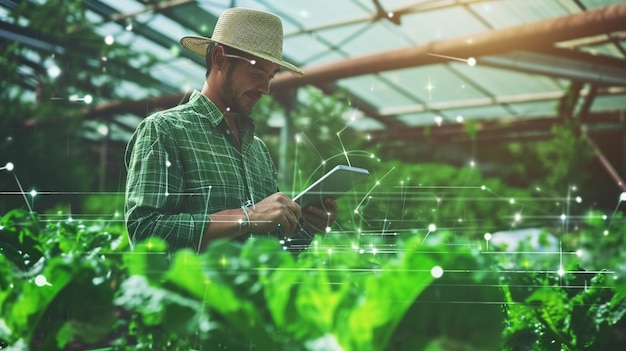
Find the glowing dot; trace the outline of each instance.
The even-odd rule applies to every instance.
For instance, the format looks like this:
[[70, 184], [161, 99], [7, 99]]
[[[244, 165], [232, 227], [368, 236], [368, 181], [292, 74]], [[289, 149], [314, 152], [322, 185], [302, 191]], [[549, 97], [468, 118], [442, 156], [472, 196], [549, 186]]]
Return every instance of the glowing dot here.
[[229, 112], [230, 111], [230, 107], [226, 107], [226, 111]]
[[562, 267], [557, 270], [557, 274], [562, 277], [563, 275], [564, 277], [565, 272], [563, 268]]
[[582, 202], [582, 198], [579, 196], [578, 195], [575, 199], [575, 200], [577, 203], [581, 203]]
[[604, 230], [603, 234], [604, 236], [608, 236], [609, 232], [608, 230]]
[[441, 116], [438, 116], [434, 117], [434, 119], [435, 123], [439, 126], [441, 126], [443, 122], [443, 118]]
[[355, 208], [354, 213], [357, 214], [359, 213], [357, 208], [356, 210]]
[[490, 233], [485, 233], [484, 238], [487, 241], [491, 240], [492, 236], [492, 234]]
[[620, 201], [626, 201], [626, 192], [622, 192], [620, 195]]
[[607, 215], [603, 215], [602, 218], [603, 220], [607, 220], [608, 216], [607, 218]]
[[372, 249], [372, 254], [376, 255], [377, 253], [377, 249], [375, 248]]
[[104, 136], [108, 135], [109, 131], [109, 130], [108, 126], [104, 125], [99, 125], [97, 128], [98, 133]]
[[437, 230], [437, 228], [435, 224], [429, 224], [428, 229], [429, 232], [433, 232]]
[[438, 203], [441, 203], [442, 199], [438, 197], [436, 200]]
[[332, 232], [331, 231], [331, 227], [326, 226], [328, 227], [325, 228], [325, 232], [328, 233]]
[[521, 221], [521, 214], [517, 213], [516, 215], [515, 213], [514, 220], [517, 222]]
[[540, 193], [541, 189], [540, 187], [536, 187], [535, 189], [538, 193], [539, 191]]
[[564, 221], [568, 218], [567, 217], [565, 214], [562, 214], [560, 217], [561, 220]]
[[579, 250], [576, 251], [576, 255], [579, 257], [581, 257], [583, 255], [583, 251], [579, 249]]
[[53, 79], [58, 77], [61, 73], [62, 72], [60, 68], [55, 65], [52, 66], [47, 69], [47, 71], [48, 75]]
[[463, 116], [459, 115], [456, 117], [456, 121], [459, 123], [462, 123], [464, 120]]
[[473, 57], [469, 57], [467, 60], [467, 62], [468, 66], [472, 67], [476, 65], [476, 59]]
[[40, 287], [45, 286], [51, 286], [51, 284], [49, 283], [44, 275], [37, 275], [34, 281], [36, 285]]
[[482, 185], [481, 188], [481, 190], [486, 190], [486, 186]]
[[35, 197], [37, 195], [37, 191], [33, 189], [33, 190], [30, 191], [30, 195], [33, 197]]
[[171, 163], [168, 159], [165, 164], [166, 164], [166, 167], [170, 167], [171, 165]]
[[86, 104], [91, 104], [93, 101], [93, 99], [91, 95], [87, 94], [83, 99], [83, 100], [85, 103]]
[[111, 35], [107, 35], [104, 40], [106, 45], [112, 45], [115, 41], [114, 37]]
[[10, 162], [8, 162], [7, 164], [6, 162], [5, 168], [6, 170], [11, 171], [14, 169], [14, 164]]
[[169, 192], [165, 192], [164, 196], [165, 194], [165, 196], [169, 196]]
[[509, 203], [511, 204], [515, 204], [515, 199], [511, 198], [510, 200], [509, 198]]
[[388, 18], [393, 18], [394, 17], [394, 13], [392, 12], [388, 12], [387, 14]]
[[441, 278], [444, 272], [442, 268], [440, 266], [436, 266], [431, 269], [431, 273], [432, 277], [436, 279]]
[[364, 249], [360, 249], [359, 252], [359, 254], [363, 254], [364, 253]]
[[575, 186], [571, 186], [571, 190], [573, 191], [577, 191], [577, 186], [573, 185]]
[[469, 163], [470, 167], [475, 167], [475, 163], [472, 159]]
[[125, 28], [126, 31], [132, 31], [133, 27], [132, 22], [128, 22], [128, 23]]
[[251, 65], [255, 65], [256, 64], [256, 60], [251, 60], [249, 61]]

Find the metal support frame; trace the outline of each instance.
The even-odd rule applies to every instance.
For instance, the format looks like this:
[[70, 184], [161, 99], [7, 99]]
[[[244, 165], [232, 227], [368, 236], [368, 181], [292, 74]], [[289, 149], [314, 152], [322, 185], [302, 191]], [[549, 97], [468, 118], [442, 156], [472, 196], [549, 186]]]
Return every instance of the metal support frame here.
[[303, 68], [304, 77], [297, 77], [286, 72], [277, 75], [273, 83], [273, 91], [289, 89], [308, 84], [319, 84], [344, 78], [392, 70], [426, 65], [450, 61], [447, 57], [458, 58], [479, 57], [504, 53], [516, 50], [532, 50], [539, 51], [543, 48], [549, 48], [559, 42], [583, 37], [609, 33], [626, 29], [626, 2], [594, 10], [485, 32], [479, 34], [444, 40], [397, 50], [393, 50], [349, 59], [324, 65]]

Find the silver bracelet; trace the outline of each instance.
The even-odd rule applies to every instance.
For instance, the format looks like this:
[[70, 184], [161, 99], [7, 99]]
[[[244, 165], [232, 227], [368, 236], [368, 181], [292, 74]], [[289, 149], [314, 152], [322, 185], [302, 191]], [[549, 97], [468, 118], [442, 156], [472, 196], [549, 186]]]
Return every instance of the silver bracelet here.
[[[249, 214], [247, 208], [248, 207], [244, 205], [242, 206], [241, 207], [243, 212], [246, 218], [247, 228], [248, 226], [248, 231], [251, 231], [251, 224]], [[240, 223], [240, 227], [239, 230], [241, 234], [241, 228], [243, 220], [240, 220], [239, 223]]]

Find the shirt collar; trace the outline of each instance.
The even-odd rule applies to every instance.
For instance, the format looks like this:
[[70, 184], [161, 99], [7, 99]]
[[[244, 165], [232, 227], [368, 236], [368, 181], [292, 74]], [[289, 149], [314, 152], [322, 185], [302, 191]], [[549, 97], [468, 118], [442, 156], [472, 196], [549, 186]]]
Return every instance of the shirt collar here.
[[[224, 120], [224, 116], [214, 103], [207, 97], [197, 90], [193, 90], [189, 100], [189, 103], [193, 106], [195, 110], [208, 119], [210, 123], [213, 127], [217, 127]], [[241, 119], [241, 126], [253, 128], [253, 120], [248, 116]]]

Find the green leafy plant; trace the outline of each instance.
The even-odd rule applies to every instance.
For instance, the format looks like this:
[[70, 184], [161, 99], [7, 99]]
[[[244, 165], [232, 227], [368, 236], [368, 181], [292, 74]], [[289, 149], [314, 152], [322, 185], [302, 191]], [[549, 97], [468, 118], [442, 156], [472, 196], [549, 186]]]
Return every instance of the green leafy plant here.
[[15, 209], [0, 219], [0, 268], [2, 272], [0, 302], [3, 317], [0, 321], [0, 343], [5, 345], [14, 344], [28, 345], [32, 350], [53, 350], [96, 344], [108, 336], [116, 320], [113, 297], [124, 272], [118, 267], [121, 259], [116, 250], [123, 250], [125, 246], [122, 227], [105, 221], [87, 224], [67, 218], [44, 221], [35, 214]]
[[[494, 276], [484, 273], [489, 263], [469, 246], [446, 246], [449, 235], [437, 235], [431, 244], [424, 245], [416, 237], [402, 242], [394, 254], [350, 248], [346, 238], [318, 238], [310, 249], [296, 258], [272, 240], [258, 239], [241, 244], [230, 241], [217, 241], [202, 255], [185, 250], [170, 254], [163, 242], [153, 239], [139, 245], [129, 252], [124, 239], [125, 232], [117, 221], [98, 221], [90, 224], [61, 217], [44, 220], [32, 213], [16, 210], [2, 217], [0, 269], [2, 273], [0, 300], [2, 311], [0, 342], [5, 346], [52, 350], [96, 348], [102, 346], [123, 350], [143, 350], [164, 349], [182, 350], [211, 348], [221, 345], [230, 349], [246, 349], [253, 345], [261, 349], [292, 350], [397, 350], [397, 345], [412, 345], [409, 349], [422, 349], [438, 340], [469, 344], [475, 349], [496, 350], [499, 338], [480, 338], [483, 332], [498, 336], [502, 327], [501, 309], [492, 302], [503, 300], [493, 283]], [[431, 298], [442, 304], [456, 300], [466, 296], [467, 305], [489, 306], [489, 322], [476, 325], [470, 321], [458, 324], [454, 309], [448, 309], [447, 316], [437, 318], [439, 328], [420, 329], [433, 321]], [[447, 285], [462, 284], [466, 293], [454, 293]], [[459, 325], [466, 330], [459, 334]]]

